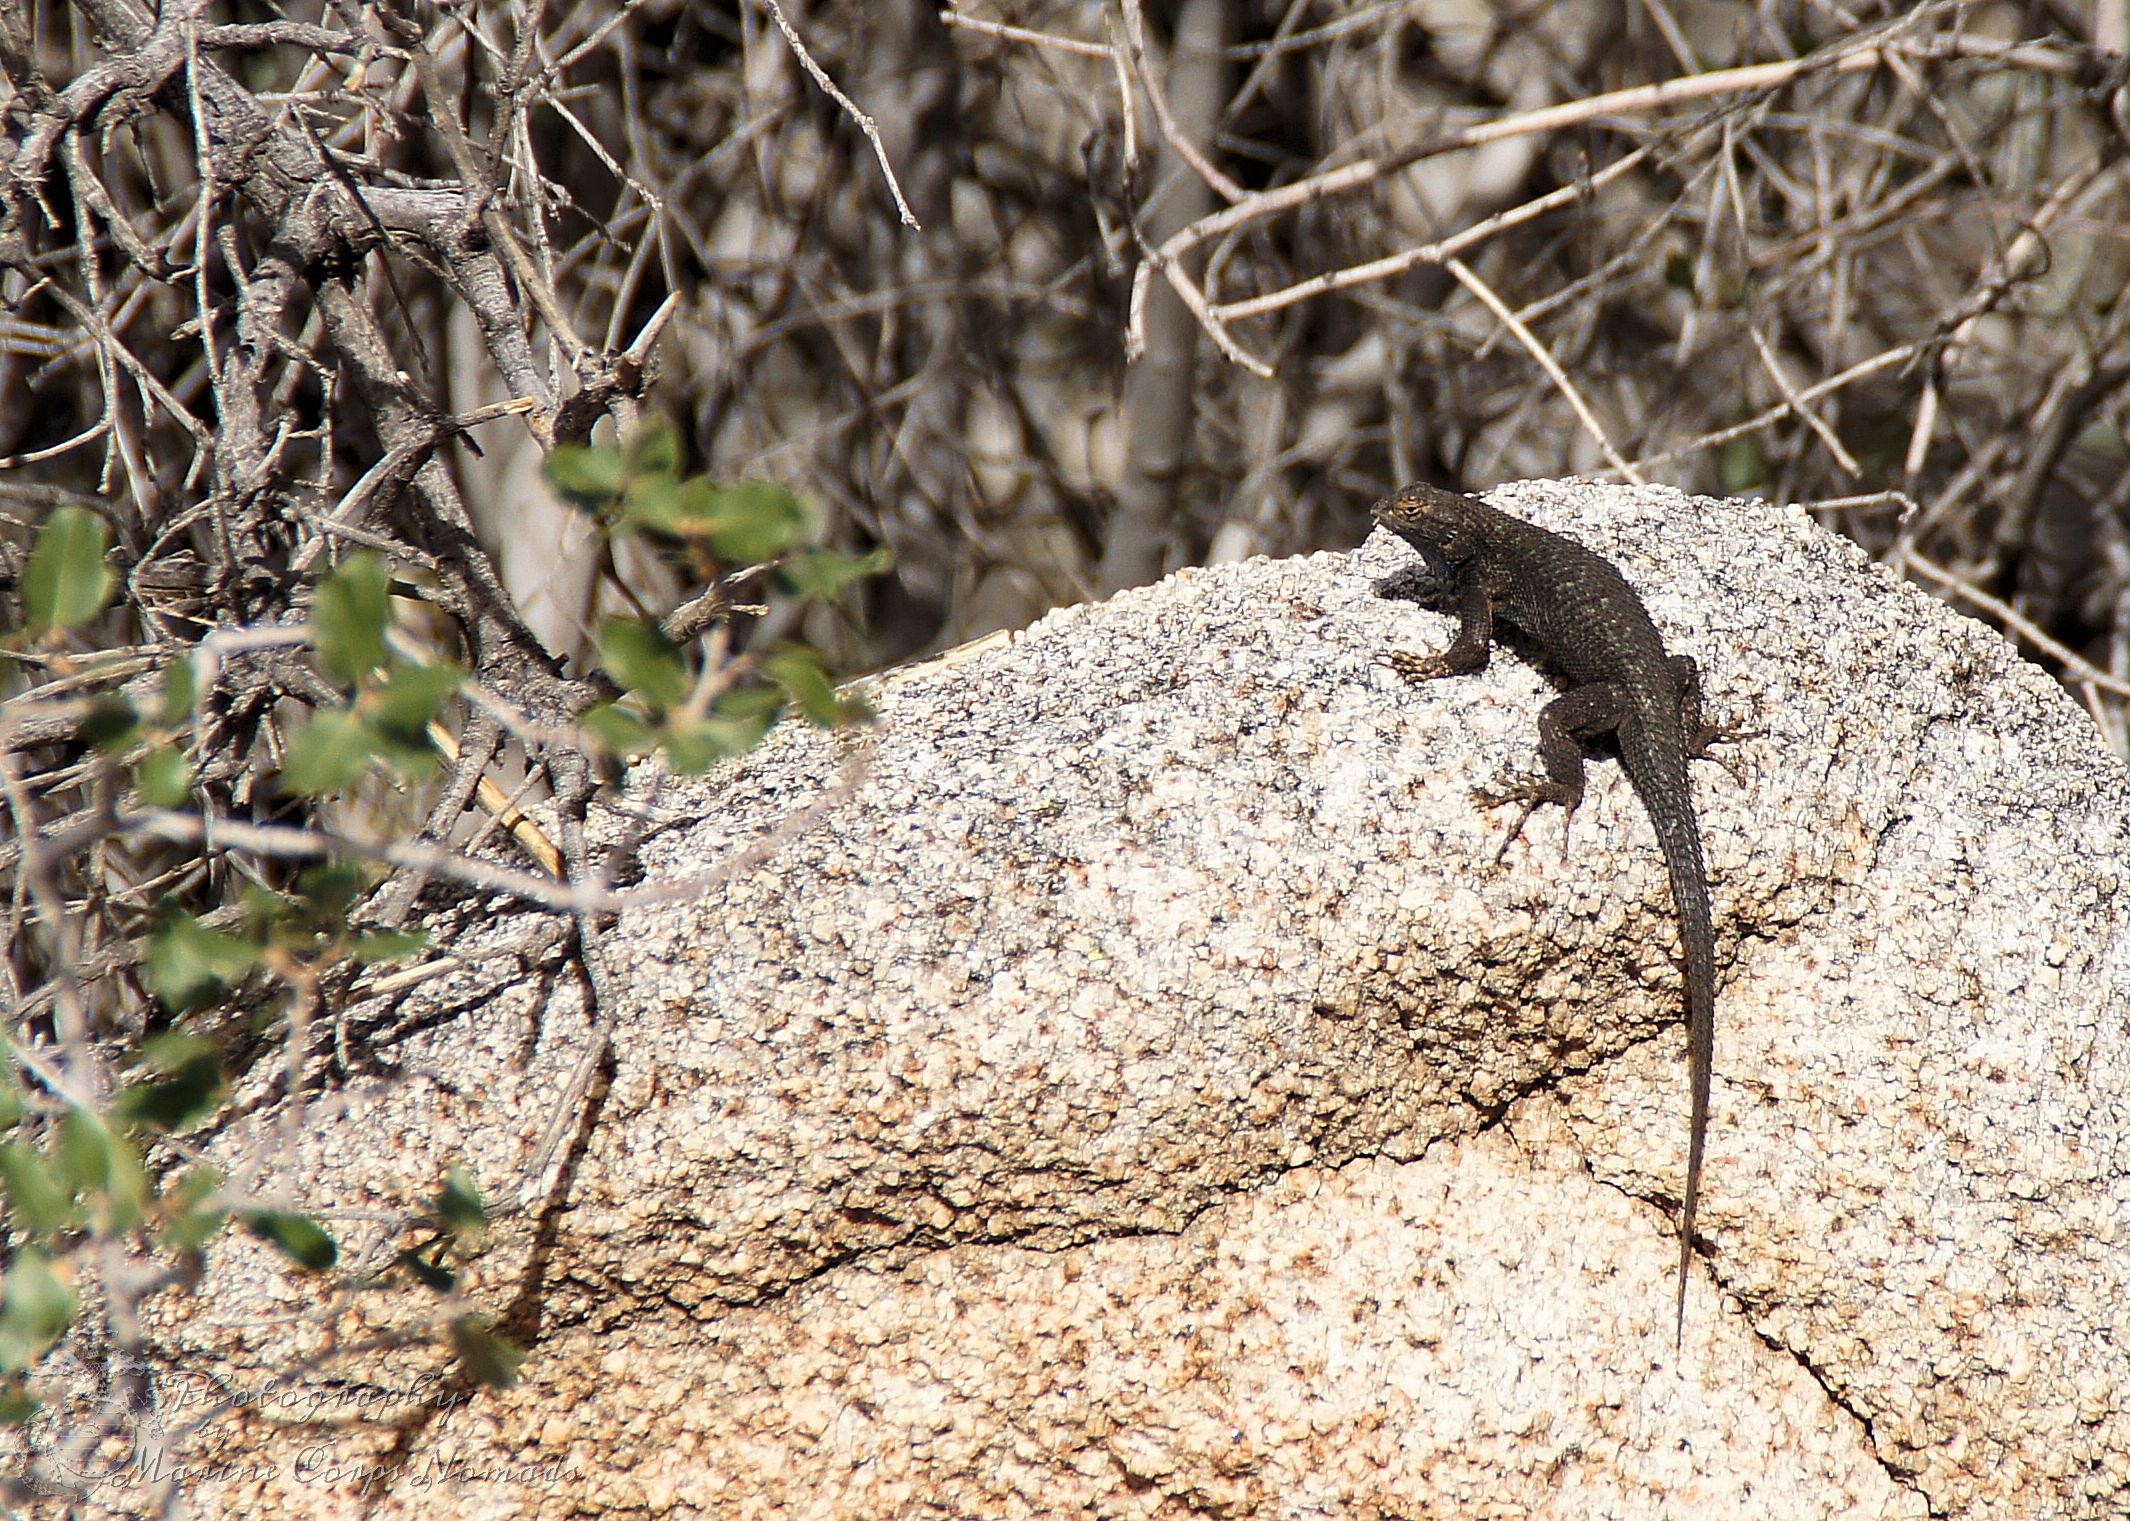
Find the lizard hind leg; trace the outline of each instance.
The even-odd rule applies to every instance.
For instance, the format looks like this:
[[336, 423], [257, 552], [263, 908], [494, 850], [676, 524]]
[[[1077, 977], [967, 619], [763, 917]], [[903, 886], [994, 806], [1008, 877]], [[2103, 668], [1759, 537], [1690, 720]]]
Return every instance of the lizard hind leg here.
[[1670, 664], [1680, 695], [1679, 711], [1687, 758], [1711, 760], [1721, 767], [1737, 786], [1745, 786], [1745, 779], [1732, 759], [1712, 752], [1712, 746], [1766, 736], [1766, 730], [1710, 722], [1702, 710], [1698, 664], [1690, 655], [1670, 656]]
[[1475, 791], [1475, 798], [1489, 807], [1521, 802], [1521, 814], [1495, 857], [1498, 865], [1539, 806], [1552, 803], [1563, 807], [1563, 855], [1568, 853], [1568, 827], [1585, 793], [1585, 776], [1582, 737], [1616, 729], [1624, 711], [1619, 689], [1611, 683], [1593, 683], [1577, 687], [1546, 705], [1538, 717], [1540, 755], [1546, 775], [1541, 779], [1505, 783], [1490, 791]]

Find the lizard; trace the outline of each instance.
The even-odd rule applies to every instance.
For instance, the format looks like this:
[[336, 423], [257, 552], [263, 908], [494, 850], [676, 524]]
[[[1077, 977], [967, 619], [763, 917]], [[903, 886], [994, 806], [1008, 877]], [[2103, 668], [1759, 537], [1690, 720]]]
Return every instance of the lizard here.
[[1585, 792], [1582, 738], [1611, 732], [1619, 758], [1653, 825], [1665, 861], [1683, 948], [1690, 1097], [1689, 1146], [1681, 1207], [1677, 1334], [1682, 1343], [1694, 1224], [1703, 1163], [1713, 1067], [1715, 971], [1710, 891], [1686, 764], [1716, 742], [1747, 735], [1702, 722], [1698, 665], [1690, 656], [1670, 654], [1639, 597], [1612, 563], [1571, 539], [1524, 521], [1469, 495], [1417, 483], [1375, 504], [1374, 519], [1418, 549], [1433, 568], [1447, 567], [1461, 625], [1450, 646], [1436, 655], [1386, 652], [1379, 662], [1410, 681], [1476, 673], [1488, 665], [1496, 617], [1519, 628], [1569, 681], [1568, 690], [1543, 708], [1537, 721], [1545, 778], [1476, 794], [1488, 806], [1521, 801], [1524, 810], [1496, 856], [1499, 861], [1542, 803], [1564, 806], [1564, 832]]

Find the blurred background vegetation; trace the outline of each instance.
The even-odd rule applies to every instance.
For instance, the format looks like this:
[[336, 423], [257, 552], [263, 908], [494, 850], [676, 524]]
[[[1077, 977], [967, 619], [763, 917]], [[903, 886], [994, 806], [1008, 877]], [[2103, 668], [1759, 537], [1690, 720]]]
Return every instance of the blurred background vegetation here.
[[[594, 0], [379, 0], [0, 0], [0, 625], [0, 847], [11, 1247], [0, 1356], [14, 1391], [78, 1315], [84, 1243], [122, 1241], [166, 1268], [120, 1298], [176, 1287], [219, 1220], [238, 1218], [314, 1272], [331, 1259], [302, 1225], [183, 1172], [170, 1133], [216, 1123], [225, 1083], [271, 1053], [292, 1096], [340, 1083], [367, 1058], [325, 1015], [379, 965], [421, 954], [422, 905], [479, 889], [547, 909], [569, 954], [592, 955], [605, 900], [580, 825], [618, 760], [652, 748], [691, 766], [743, 749], [788, 705], [823, 723], [858, 717], [824, 678], [918, 656], [1195, 563], [1353, 545], [1375, 497], [1414, 478], [1463, 487], [1572, 472], [1804, 503], [1892, 569], [1998, 626], [2069, 686], [2120, 755], [2130, 677], [2130, 303], [2125, 303], [2128, 0], [1900, 5], [1803, 0], [967, 0]], [[421, 1219], [477, 1218], [455, 1181]], [[509, 1364], [470, 1329], [457, 1342], [468, 1366]], [[129, 1335], [105, 1293], [96, 1336]]]

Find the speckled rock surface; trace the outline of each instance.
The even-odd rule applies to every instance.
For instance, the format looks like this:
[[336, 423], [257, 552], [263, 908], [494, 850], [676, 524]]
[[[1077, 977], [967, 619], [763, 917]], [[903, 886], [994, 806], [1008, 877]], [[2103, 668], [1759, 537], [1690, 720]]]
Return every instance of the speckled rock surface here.
[[[2130, 1510], [2129, 787], [2073, 703], [1998, 638], [1884, 576], [1795, 513], [1658, 492], [1532, 482], [1493, 499], [1615, 557], [1674, 646], [1700, 658], [1712, 709], [1767, 732], [1694, 774], [1718, 915], [1717, 1088], [1685, 1347], [1672, 1346], [1669, 1274], [1687, 1120], [1675, 928], [1648, 820], [1617, 766], [1600, 762], [1568, 842], [1553, 811], [1493, 865], [1507, 819], [1474, 805], [1471, 789], [1531, 766], [1545, 677], [1512, 652], [1481, 676], [1409, 688], [1371, 663], [1383, 647], [1439, 649], [1451, 620], [1371, 592], [1409, 553], [1381, 534], [1357, 554], [1222, 566], [1050, 617], [1009, 643], [886, 677], [851, 796], [700, 896], [630, 913], [605, 943], [622, 1004], [612, 1071], [528, 1225], [500, 1230], [470, 1289], [537, 1346], [513, 1392], [440, 1391], [427, 1346], [361, 1351], [362, 1338], [426, 1325], [435, 1301], [396, 1290], [308, 1306], [234, 1246], [217, 1264], [223, 1291], [163, 1337], [247, 1401], [184, 1439], [194, 1462], [243, 1465], [187, 1481], [206, 1514], [783, 1515], [2106, 1517]], [[587, 1037], [573, 982], [535, 979], [505, 917], [469, 933], [501, 952], [409, 993], [377, 1029], [395, 1071], [318, 1108], [268, 1176], [298, 1200], [338, 1210], [356, 1251], [404, 1243], [358, 1213], [422, 1197], [450, 1155], [508, 1194]], [[848, 775], [850, 740], [793, 729], [711, 781], [658, 790], [651, 871], [678, 877], [742, 852]], [[354, 1412], [256, 1396], [326, 1384], [372, 1396]]]

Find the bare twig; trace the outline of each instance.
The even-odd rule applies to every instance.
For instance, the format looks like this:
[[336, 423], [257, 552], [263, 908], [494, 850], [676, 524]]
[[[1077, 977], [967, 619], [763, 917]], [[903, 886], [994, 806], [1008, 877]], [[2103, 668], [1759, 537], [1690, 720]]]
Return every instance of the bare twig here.
[[1109, 57], [1112, 52], [1111, 45], [1043, 32], [967, 15], [955, 9], [940, 12], [940, 20], [948, 26], [1010, 41], [1098, 58]]
[[1169, 109], [1166, 88], [1150, 67], [1140, 0], [1122, 0], [1128, 54], [1135, 77], [1145, 93], [1164, 141], [1198, 177], [1231, 204], [1245, 199], [1247, 193], [1206, 158], [1189, 134], [1180, 127]]
[[816, 83], [858, 127], [871, 146], [894, 200], [900, 221], [913, 230], [922, 230], [921, 225], [907, 203], [873, 119], [850, 99], [815, 60], [785, 15], [778, 0], [759, 0], [772, 17], [799, 61]]
[[1217, 326], [1274, 311], [1321, 294], [1384, 280], [1423, 265], [1438, 265], [1497, 234], [1575, 203], [1641, 166], [1649, 150], [1636, 150], [1585, 180], [1574, 182], [1466, 227], [1450, 237], [1386, 257], [1318, 275], [1264, 295], [1205, 307], [1205, 318]]
[[1842, 470], [1851, 477], [1861, 475], [1861, 469], [1835, 433], [1800, 396], [1795, 385], [1757, 325], [1747, 324], [1747, 333], [1760, 359], [1764, 371], [1784, 397], [1792, 414], [1798, 416], [1822, 442]]
[[1568, 376], [1545, 346], [1462, 260], [1452, 257], [1444, 261], [1445, 267], [1505, 325], [1539, 365], [1615, 469], [1633, 483], [1642, 484], [1642, 477], [1619, 455], [1610, 438]]
[[2121, 698], [2130, 698], [2130, 684], [2095, 665], [2048, 634], [2008, 604], [1974, 586], [1911, 550], [1902, 554], [1895, 569], [1912, 570], [1928, 581], [1979, 607], [2058, 662], [2077, 679]]
[[[1181, 230], [1166, 241], [1161, 252], [1173, 258], [1208, 240], [1229, 234], [1248, 224], [1370, 185], [1424, 158], [1521, 136], [1542, 135], [1613, 118], [1649, 114], [1692, 101], [1771, 90], [1814, 74], [1844, 74], [1880, 68], [1884, 61], [1879, 43], [1825, 55], [1718, 71], [1619, 90], [1450, 132], [1411, 149], [1331, 170], [1276, 190], [1263, 192]], [[1911, 56], [1984, 56], [2007, 66], [2076, 77], [2079, 63], [2054, 48], [1993, 43], [1982, 38], [1940, 39], [1930, 47], [1911, 49]]]

